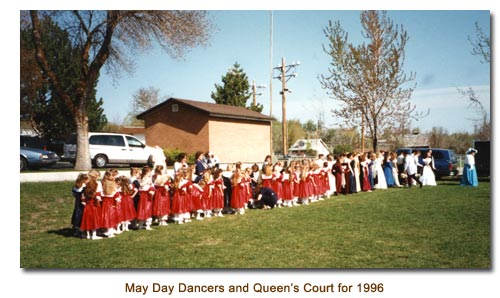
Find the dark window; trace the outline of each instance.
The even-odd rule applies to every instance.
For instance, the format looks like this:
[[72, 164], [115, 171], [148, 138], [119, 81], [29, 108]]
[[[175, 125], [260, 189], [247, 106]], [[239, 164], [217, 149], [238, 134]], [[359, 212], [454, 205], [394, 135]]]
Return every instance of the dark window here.
[[141, 142], [137, 139], [133, 137], [127, 136], [126, 137], [129, 147], [144, 147], [143, 143]]
[[108, 135], [94, 135], [89, 138], [89, 143], [92, 145], [98, 145], [117, 146], [125, 146], [125, 144], [122, 136]]

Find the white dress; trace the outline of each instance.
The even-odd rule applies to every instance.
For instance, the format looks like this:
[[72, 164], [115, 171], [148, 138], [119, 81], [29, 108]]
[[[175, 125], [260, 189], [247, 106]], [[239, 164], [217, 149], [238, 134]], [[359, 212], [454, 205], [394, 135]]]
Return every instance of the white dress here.
[[393, 163], [392, 171], [396, 186], [400, 186], [399, 180], [397, 160], [391, 160], [392, 164]]
[[377, 189], [387, 189], [387, 184], [382, 166], [383, 159], [379, 158], [378, 158], [374, 160], [375, 166], [375, 167], [377, 174], [377, 183], [374, 188]]
[[423, 164], [424, 163], [422, 175], [421, 174], [420, 180], [422, 183], [424, 185], [437, 186], [434, 173], [431, 166], [432, 160], [431, 158], [426, 158], [424, 159], [423, 160]]

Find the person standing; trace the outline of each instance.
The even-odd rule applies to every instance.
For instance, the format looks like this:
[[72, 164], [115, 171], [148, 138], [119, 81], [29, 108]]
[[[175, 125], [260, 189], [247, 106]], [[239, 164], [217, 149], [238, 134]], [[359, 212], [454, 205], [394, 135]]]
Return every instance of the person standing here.
[[203, 176], [204, 172], [208, 169], [208, 165], [205, 163], [205, 159], [204, 155], [201, 151], [197, 151], [195, 155], [196, 162], [195, 163], [195, 170], [194, 174], [195, 174], [194, 182], [197, 183], [203, 178]]
[[187, 158], [187, 154], [185, 153], [179, 153], [177, 157], [176, 161], [174, 164], [174, 176], [180, 171], [186, 171], [188, 167]]
[[74, 236], [81, 236], [80, 228], [84, 207], [82, 203], [82, 196], [85, 186], [89, 179], [88, 175], [84, 173], [80, 173], [78, 176], [72, 189], [72, 194], [74, 198], [74, 207], [71, 219], [72, 229], [73, 227]]
[[413, 154], [407, 154], [405, 158], [405, 171], [407, 175], [407, 183], [409, 188], [411, 188], [413, 181], [416, 181], [420, 186], [421, 189], [422, 187], [422, 183], [418, 178], [417, 180], [416, 176], [418, 169], [418, 165], [417, 160], [419, 151], [414, 151]]
[[153, 161], [154, 163], [153, 168], [155, 169], [160, 165], [162, 166], [164, 171], [166, 172], [167, 166], [166, 161], [166, 157], [162, 148], [157, 145], [154, 148]]
[[426, 154], [425, 158], [421, 161], [423, 161], [423, 167], [422, 174], [420, 178], [421, 183], [424, 185], [437, 186], [434, 173], [433, 160], [430, 149]]
[[463, 172], [460, 185], [464, 186], [468, 186], [477, 187], [478, 183], [477, 172], [475, 164], [475, 155], [476, 155], [478, 151], [477, 150], [473, 148], [469, 148], [466, 152], [466, 158], [463, 170]]

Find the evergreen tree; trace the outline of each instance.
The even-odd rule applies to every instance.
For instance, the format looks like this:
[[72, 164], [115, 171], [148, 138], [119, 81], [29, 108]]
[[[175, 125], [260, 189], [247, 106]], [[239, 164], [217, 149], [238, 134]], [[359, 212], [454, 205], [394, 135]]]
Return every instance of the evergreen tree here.
[[[41, 70], [34, 57], [34, 47], [29, 30], [23, 29], [21, 33], [21, 80], [20, 84], [21, 100], [21, 120], [29, 120], [31, 124], [41, 136], [48, 139], [63, 140], [68, 138], [76, 129], [72, 114], [68, 106], [64, 104], [59, 96], [53, 89], [54, 87]], [[67, 32], [63, 30], [50, 19], [44, 19], [42, 25], [48, 34], [43, 38], [47, 48], [48, 56], [55, 72], [64, 78], [61, 83], [66, 91], [74, 97], [78, 84], [77, 78], [80, 71], [78, 57], [79, 49], [71, 44]], [[96, 101], [96, 90], [94, 86], [90, 101], [88, 114], [89, 122], [89, 130], [94, 131], [99, 131], [106, 125], [107, 119], [102, 108], [103, 100]]]
[[[215, 84], [216, 91], [211, 93], [211, 98], [218, 104], [222, 104], [235, 106], [246, 107], [246, 101], [251, 97], [250, 88], [247, 76], [243, 70], [236, 61], [232, 68], [229, 69], [226, 75], [222, 76], [222, 85]], [[253, 110], [260, 107], [256, 106], [255, 105]]]

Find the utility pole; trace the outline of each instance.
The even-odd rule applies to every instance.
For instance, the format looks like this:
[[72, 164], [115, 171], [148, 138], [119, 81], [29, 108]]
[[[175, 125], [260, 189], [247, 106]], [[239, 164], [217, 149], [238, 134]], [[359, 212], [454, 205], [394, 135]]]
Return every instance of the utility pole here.
[[291, 77], [295, 77], [298, 75], [295, 71], [295, 69], [301, 62], [294, 62], [290, 65], [286, 65], [284, 56], [282, 58], [282, 63], [280, 66], [273, 68], [279, 71], [279, 75], [273, 78], [281, 79], [282, 87], [280, 93], [282, 96], [282, 136], [283, 152], [283, 156], [286, 156], [288, 154], [287, 137], [286, 109], [286, 92], [291, 92], [291, 90], [286, 87], [286, 83]]
[[257, 106], [256, 96], [259, 96], [263, 94], [262, 92], [257, 92], [257, 89], [264, 89], [267, 87], [263, 84], [256, 85], [254, 79], [252, 82], [251, 89], [253, 102], [253, 106]]
[[[273, 69], [273, 12], [271, 9], [270, 14], [270, 107], [269, 116], [272, 117], [272, 97], [273, 89], [272, 91]], [[271, 157], [272, 160], [274, 155], [273, 144], [273, 122], [271, 119], [270, 130], [270, 152], [269, 154]]]
[[[282, 96], [282, 133], [283, 155], [287, 156], [288, 152], [287, 139], [287, 133], [286, 112], [286, 79], [284, 75], [281, 76], [282, 87], [282, 91], [280, 92]], [[285, 59], [286, 58], [282, 57], [282, 61], [281, 68], [280, 70], [283, 75], [286, 71], [285, 66]]]

